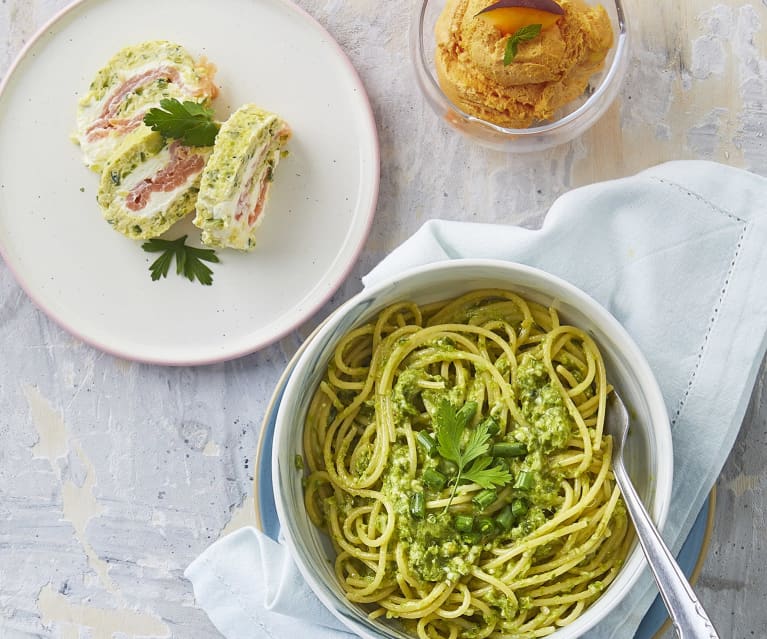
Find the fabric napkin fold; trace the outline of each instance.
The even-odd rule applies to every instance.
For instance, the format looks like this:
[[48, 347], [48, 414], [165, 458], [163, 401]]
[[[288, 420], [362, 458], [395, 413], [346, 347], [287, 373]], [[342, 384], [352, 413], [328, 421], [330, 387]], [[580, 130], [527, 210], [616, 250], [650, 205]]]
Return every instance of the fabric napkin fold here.
[[[745, 171], [709, 162], [683, 161], [664, 164], [628, 178], [582, 187], [563, 195], [552, 206], [541, 229], [431, 220], [362, 279], [366, 286], [424, 263], [467, 257], [511, 260], [544, 269], [582, 288], [616, 316], [644, 352], [661, 387], [671, 420], [675, 473], [670, 513], [662, 534], [674, 552], [678, 552], [719, 473], [737, 436], [767, 344], [767, 186], [767, 180]], [[344, 637], [341, 625], [313, 596], [284, 548], [255, 529], [244, 529], [215, 543], [186, 570], [198, 601], [227, 639], [280, 638], [305, 631], [320, 639]], [[647, 570], [626, 599], [589, 635], [590, 639], [620, 639], [633, 636], [657, 592]]]

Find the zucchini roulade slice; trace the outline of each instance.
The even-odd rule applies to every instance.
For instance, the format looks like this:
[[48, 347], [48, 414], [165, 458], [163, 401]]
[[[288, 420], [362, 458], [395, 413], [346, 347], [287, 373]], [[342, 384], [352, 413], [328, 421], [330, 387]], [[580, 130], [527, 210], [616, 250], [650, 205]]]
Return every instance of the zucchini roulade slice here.
[[116, 230], [133, 239], [145, 239], [159, 236], [173, 224], [194, 210], [198, 192], [201, 173], [213, 147], [195, 147], [185, 146], [174, 140], [166, 140], [161, 134], [142, 126], [128, 134], [104, 167], [97, 198], [106, 219]]
[[202, 59], [197, 61], [180, 45], [165, 41], [151, 41], [122, 49], [96, 74], [87, 94], [81, 98], [78, 105], [76, 141], [80, 144], [86, 165], [99, 173], [122, 137], [139, 126], [146, 111], [166, 98], [206, 103], [217, 95], [217, 89], [213, 82], [216, 67]]
[[291, 134], [289, 126], [278, 116], [251, 104], [246, 104], [237, 110], [221, 127], [216, 138], [211, 157], [203, 171], [197, 203], [197, 213], [193, 223], [202, 230], [201, 240], [209, 246], [251, 250], [256, 246], [256, 229], [261, 224], [270, 186], [279, 160], [286, 153], [284, 147]]

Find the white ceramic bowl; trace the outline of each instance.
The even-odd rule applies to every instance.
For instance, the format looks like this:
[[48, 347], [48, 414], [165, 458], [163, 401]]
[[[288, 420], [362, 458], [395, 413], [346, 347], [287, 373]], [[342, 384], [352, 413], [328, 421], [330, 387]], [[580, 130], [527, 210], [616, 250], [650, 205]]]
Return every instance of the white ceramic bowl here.
[[607, 55], [603, 70], [591, 77], [587, 88], [583, 95], [562, 107], [551, 120], [526, 128], [514, 128], [504, 127], [468, 114], [451, 101], [439, 84], [434, 59], [436, 45], [434, 30], [437, 20], [445, 5], [445, 0], [424, 0], [414, 4], [410, 30], [410, 52], [418, 85], [427, 101], [439, 117], [443, 117], [449, 125], [480, 144], [497, 150], [519, 153], [539, 151], [567, 142], [584, 133], [602, 116], [615, 99], [623, 82], [629, 59], [629, 34], [627, 16], [622, 0], [586, 0], [588, 4], [602, 4], [608, 13], [614, 34], [614, 43]]
[[[617, 388], [633, 415], [627, 466], [637, 489], [654, 520], [661, 527], [665, 521], [671, 495], [673, 459], [670, 426], [662, 394], [642, 353], [617, 320], [587, 294], [567, 282], [537, 269], [513, 263], [491, 260], [455, 260], [420, 267], [366, 289], [337, 310], [309, 343], [298, 361], [285, 390], [276, 420], [272, 463], [275, 500], [282, 533], [289, 549], [305, 579], [320, 600], [341, 622], [365, 639], [395, 638], [413, 639], [402, 630], [379, 620], [371, 621], [362, 607], [347, 601], [333, 571], [333, 550], [328, 537], [311, 523], [304, 507], [302, 473], [296, 471], [295, 456], [302, 453], [302, 434], [306, 415], [311, 398], [325, 372], [336, 342], [352, 328], [365, 322], [395, 301], [408, 300], [425, 303], [451, 298], [471, 290], [496, 287], [513, 290], [534, 301], [554, 306], [566, 321], [591, 333], [597, 342], [604, 357], [609, 380]], [[645, 564], [641, 550], [636, 544], [618, 576], [599, 599], [571, 624], [549, 636], [553, 639], [575, 639], [599, 622], [626, 594], [635, 582]]]

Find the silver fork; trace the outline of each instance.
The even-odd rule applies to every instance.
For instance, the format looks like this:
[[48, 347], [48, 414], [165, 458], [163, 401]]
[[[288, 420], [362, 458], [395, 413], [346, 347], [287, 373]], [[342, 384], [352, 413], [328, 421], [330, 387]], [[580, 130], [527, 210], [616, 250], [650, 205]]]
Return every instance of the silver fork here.
[[608, 400], [608, 407], [605, 424], [605, 432], [613, 437], [613, 472], [636, 531], [639, 541], [677, 634], [682, 639], [720, 639], [707, 614], [667, 546], [666, 546], [634, 488], [623, 461], [623, 451], [630, 424], [627, 409], [619, 396], [614, 390]]

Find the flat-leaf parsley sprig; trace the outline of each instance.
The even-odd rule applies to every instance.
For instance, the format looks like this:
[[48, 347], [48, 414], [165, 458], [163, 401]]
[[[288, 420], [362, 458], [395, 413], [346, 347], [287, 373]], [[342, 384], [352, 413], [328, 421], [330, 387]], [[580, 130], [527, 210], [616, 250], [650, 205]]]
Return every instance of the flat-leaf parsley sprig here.
[[159, 107], [152, 108], [144, 115], [143, 122], [153, 130], [160, 132], [164, 137], [178, 139], [185, 145], [202, 147], [213, 145], [220, 126], [213, 118], [213, 110], [202, 104], [189, 101], [181, 102], [174, 98], [172, 99], [162, 99]]
[[443, 399], [438, 406], [433, 417], [438, 443], [437, 451], [443, 458], [456, 464], [458, 469], [448, 503], [445, 510], [449, 508], [456, 493], [457, 487], [462, 480], [473, 482], [486, 489], [507, 484], [513, 479], [509, 472], [501, 466], [490, 466], [493, 460], [487, 453], [490, 451], [492, 437], [489, 424], [486, 420], [472, 430], [464, 443], [464, 431], [478, 409], [476, 402], [466, 402], [458, 411], [448, 400]]
[[203, 285], [210, 286], [213, 281], [213, 271], [203, 262], [219, 263], [220, 261], [214, 250], [196, 248], [185, 244], [187, 236], [185, 235], [175, 240], [167, 240], [156, 238], [149, 240], [141, 245], [144, 250], [151, 253], [162, 252], [161, 256], [150, 265], [151, 279], [155, 281], [167, 277], [174, 256], [176, 260], [176, 274], [184, 276], [192, 282], [196, 279]]

